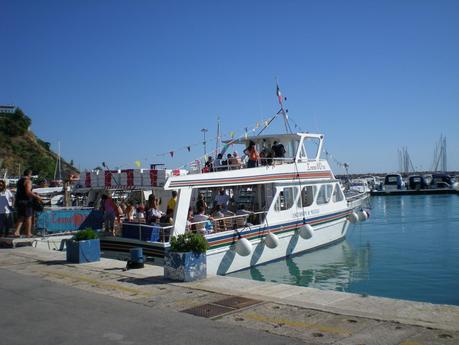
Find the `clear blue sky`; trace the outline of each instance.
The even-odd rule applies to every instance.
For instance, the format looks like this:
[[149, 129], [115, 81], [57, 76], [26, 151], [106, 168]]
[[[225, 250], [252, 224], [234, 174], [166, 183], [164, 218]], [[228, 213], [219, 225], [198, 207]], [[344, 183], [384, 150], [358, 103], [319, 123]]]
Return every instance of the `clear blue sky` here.
[[[172, 168], [192, 160], [202, 154], [202, 146], [192, 146], [190, 154], [184, 147], [202, 141], [201, 127], [209, 128], [209, 135], [215, 136], [217, 114], [221, 117], [223, 132], [227, 138], [232, 130], [238, 134], [278, 111], [274, 79], [278, 77], [291, 117], [305, 130], [325, 133], [327, 150], [339, 161], [350, 163], [350, 172], [393, 171], [398, 169], [397, 149], [406, 145], [415, 166], [428, 170], [432, 163], [435, 144], [441, 134], [446, 135], [448, 143], [448, 169], [459, 169], [459, 1], [427, 1], [415, 0], [381, 1], [124, 1], [0, 1], [0, 104], [17, 104], [33, 119], [32, 130], [56, 149], [60, 139], [64, 158], [73, 160], [82, 168], [93, 168], [105, 161], [111, 166], [134, 167], [134, 161], [165, 163]], [[174, 158], [156, 155], [175, 150]]]

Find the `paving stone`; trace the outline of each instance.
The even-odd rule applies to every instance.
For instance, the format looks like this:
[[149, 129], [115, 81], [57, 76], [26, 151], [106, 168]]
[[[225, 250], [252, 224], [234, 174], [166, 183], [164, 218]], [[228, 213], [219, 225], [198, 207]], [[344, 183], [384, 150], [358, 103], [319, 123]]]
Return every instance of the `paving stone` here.
[[220, 321], [233, 324], [269, 332], [275, 334], [298, 338], [309, 343], [326, 344], [330, 344], [351, 334], [346, 328], [337, 326], [326, 322], [331, 319], [329, 313], [273, 303], [265, 303], [265, 304], [251, 307], [242, 311], [223, 316]]
[[381, 322], [376, 326], [367, 328], [357, 333], [343, 339], [338, 343], [341, 345], [354, 345], [358, 344], [365, 345], [398, 345], [413, 336], [422, 332], [423, 328], [422, 327], [405, 325], [394, 322], [389, 322]]
[[154, 296], [147, 298], [137, 299], [133, 302], [139, 303], [157, 308], [165, 309], [169, 310], [180, 311], [201, 305], [215, 302], [229, 296], [214, 293], [175, 287], [175, 288], [162, 295]]
[[455, 332], [442, 330], [436, 330], [428, 329], [424, 328], [421, 332], [409, 337], [404, 341], [399, 344], [402, 345], [455, 345], [459, 344], [459, 332]]

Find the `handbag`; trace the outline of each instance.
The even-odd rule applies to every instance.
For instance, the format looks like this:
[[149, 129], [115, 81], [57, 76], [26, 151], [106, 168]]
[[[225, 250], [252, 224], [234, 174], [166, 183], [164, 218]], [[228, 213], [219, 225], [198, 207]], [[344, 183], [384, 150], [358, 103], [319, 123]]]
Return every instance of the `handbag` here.
[[33, 198], [32, 203], [32, 209], [36, 212], [42, 212], [44, 210], [44, 206], [42, 202], [35, 198]]

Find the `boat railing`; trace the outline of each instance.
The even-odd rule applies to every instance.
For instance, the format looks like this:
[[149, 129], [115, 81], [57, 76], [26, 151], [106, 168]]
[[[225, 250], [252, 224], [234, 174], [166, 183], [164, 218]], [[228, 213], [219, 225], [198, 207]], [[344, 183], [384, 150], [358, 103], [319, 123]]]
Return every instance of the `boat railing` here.
[[[210, 170], [208, 167], [197, 164], [193, 165], [189, 171], [189, 174], [197, 174], [215, 172], [244, 169], [248, 169], [247, 161], [235, 164], [228, 164], [213, 166]], [[258, 158], [258, 166], [273, 166], [287, 164], [291, 164], [295, 162], [295, 158], [291, 157], [285, 158]], [[307, 160], [310, 161], [316, 161], [314, 160]]]
[[187, 227], [187, 231], [198, 232], [202, 234], [208, 234], [226, 231], [231, 230], [235, 230], [244, 228], [250, 226], [261, 224], [264, 220], [267, 211], [257, 211], [253, 212], [247, 211], [246, 213], [220, 217], [210, 217], [206, 220], [195, 222], [189, 222]]
[[134, 232], [126, 230], [126, 233], [122, 232], [122, 237], [137, 239], [142, 241], [159, 242], [169, 242], [170, 236], [173, 232], [174, 226], [169, 224], [159, 223], [146, 223], [145, 220], [140, 219], [133, 221], [125, 221], [121, 224], [126, 227], [124, 228], [130, 227], [136, 231]]

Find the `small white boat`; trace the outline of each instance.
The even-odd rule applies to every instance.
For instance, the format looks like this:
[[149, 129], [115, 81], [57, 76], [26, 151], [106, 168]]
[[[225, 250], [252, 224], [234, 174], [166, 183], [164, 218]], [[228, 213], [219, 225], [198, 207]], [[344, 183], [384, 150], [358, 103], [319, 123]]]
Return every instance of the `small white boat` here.
[[368, 183], [366, 179], [351, 179], [349, 183], [349, 189], [353, 191], [356, 191], [360, 193], [369, 193], [372, 191], [371, 190]]

